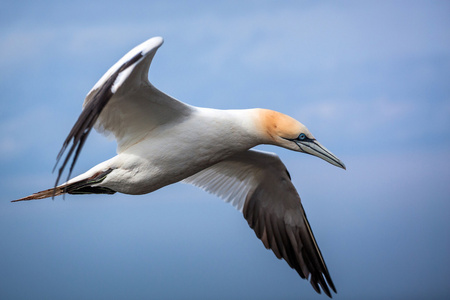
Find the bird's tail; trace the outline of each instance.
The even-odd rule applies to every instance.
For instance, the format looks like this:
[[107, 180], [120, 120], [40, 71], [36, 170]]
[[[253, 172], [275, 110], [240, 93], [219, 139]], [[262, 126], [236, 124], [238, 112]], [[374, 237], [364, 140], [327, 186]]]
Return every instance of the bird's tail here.
[[10, 202], [15, 202], [33, 200], [43, 199], [45, 198], [57, 196], [63, 194], [64, 194], [64, 185], [62, 185], [57, 187], [41, 191], [33, 194], [29, 196], [14, 200]]
[[99, 172], [88, 178], [79, 180], [75, 182], [62, 184], [62, 185], [52, 188], [38, 192], [26, 197], [11, 201], [11, 202], [15, 202], [33, 200], [37, 200], [57, 196], [68, 193], [69, 194], [113, 194], [117, 191], [104, 187], [98, 186], [92, 186], [103, 181], [106, 177], [113, 169], [109, 169], [105, 171]]

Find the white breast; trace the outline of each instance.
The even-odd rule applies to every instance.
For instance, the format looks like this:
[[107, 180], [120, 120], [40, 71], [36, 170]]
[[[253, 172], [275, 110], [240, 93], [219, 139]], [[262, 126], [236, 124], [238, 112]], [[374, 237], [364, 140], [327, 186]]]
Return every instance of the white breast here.
[[258, 144], [260, 140], [255, 133], [255, 127], [252, 123], [253, 110], [219, 110], [198, 108], [191, 116], [177, 123], [170, 123], [153, 129], [141, 140], [120, 153], [111, 161], [112, 167], [117, 169], [101, 184], [122, 193], [135, 194], [149, 193], [166, 185], [180, 181], [236, 153], [244, 151]]

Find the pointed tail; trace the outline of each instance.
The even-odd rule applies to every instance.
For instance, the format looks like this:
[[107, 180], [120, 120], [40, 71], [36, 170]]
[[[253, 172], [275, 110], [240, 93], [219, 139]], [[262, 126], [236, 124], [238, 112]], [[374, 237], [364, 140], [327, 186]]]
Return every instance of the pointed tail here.
[[15, 202], [33, 200], [43, 199], [46, 198], [56, 196], [63, 194], [64, 194], [64, 186], [59, 186], [57, 187], [38, 192], [26, 197], [11, 201], [11, 202]]
[[103, 181], [106, 177], [113, 169], [108, 169], [108, 170], [97, 173], [87, 179], [83, 179], [79, 181], [68, 184], [63, 184], [59, 186], [35, 193], [29, 196], [15, 200], [10, 202], [15, 202], [33, 200], [37, 200], [57, 196], [68, 193], [69, 194], [113, 194], [117, 191], [115, 191], [106, 187], [96, 186], [91, 186], [99, 183]]

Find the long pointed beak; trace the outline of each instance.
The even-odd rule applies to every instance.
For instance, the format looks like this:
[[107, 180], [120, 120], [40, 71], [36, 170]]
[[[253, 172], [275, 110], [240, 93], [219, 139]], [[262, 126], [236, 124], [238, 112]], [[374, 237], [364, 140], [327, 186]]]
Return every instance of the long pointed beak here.
[[318, 142], [315, 140], [308, 140], [306, 141], [296, 141], [296, 143], [300, 148], [301, 152], [302, 152], [316, 156], [330, 163], [331, 164], [341, 168], [346, 169], [346, 168], [343, 162], [339, 159], [327, 149]]

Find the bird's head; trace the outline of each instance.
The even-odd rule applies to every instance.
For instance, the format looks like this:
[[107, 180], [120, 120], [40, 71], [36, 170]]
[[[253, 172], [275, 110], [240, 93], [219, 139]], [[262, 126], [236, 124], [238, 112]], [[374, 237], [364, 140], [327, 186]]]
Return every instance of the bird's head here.
[[292, 150], [309, 154], [316, 156], [332, 164], [341, 168], [346, 169], [345, 164], [317, 141], [307, 128], [307, 127], [298, 121], [288, 116], [278, 112], [270, 110], [260, 109], [259, 111], [260, 121], [263, 128], [265, 138], [267, 138], [266, 142]]

